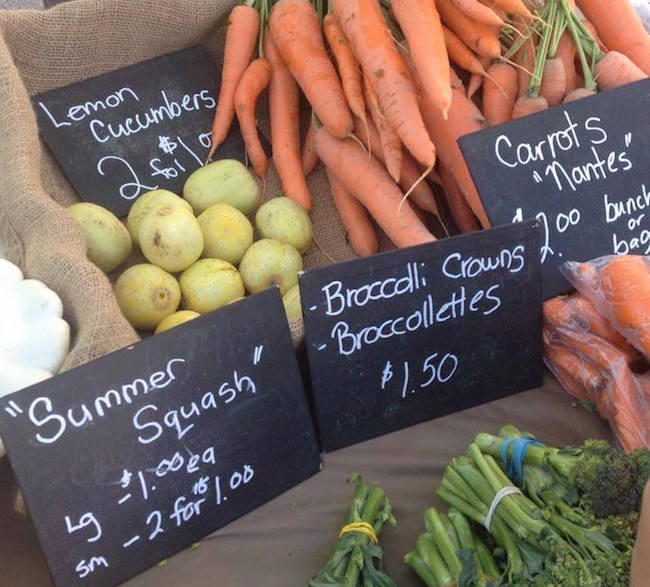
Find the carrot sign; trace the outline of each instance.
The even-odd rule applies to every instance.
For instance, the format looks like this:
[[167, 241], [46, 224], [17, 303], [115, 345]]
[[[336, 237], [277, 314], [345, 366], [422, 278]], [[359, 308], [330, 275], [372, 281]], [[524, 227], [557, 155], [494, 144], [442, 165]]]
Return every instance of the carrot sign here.
[[571, 288], [557, 269], [564, 261], [589, 259], [612, 254], [650, 254], [650, 180], [647, 176], [649, 138], [639, 122], [650, 105], [650, 81], [644, 80], [590, 98], [549, 109], [532, 117], [462, 137], [459, 143], [490, 220], [495, 225], [537, 218], [542, 223], [544, 235], [539, 254], [543, 263], [544, 298], [550, 298]]

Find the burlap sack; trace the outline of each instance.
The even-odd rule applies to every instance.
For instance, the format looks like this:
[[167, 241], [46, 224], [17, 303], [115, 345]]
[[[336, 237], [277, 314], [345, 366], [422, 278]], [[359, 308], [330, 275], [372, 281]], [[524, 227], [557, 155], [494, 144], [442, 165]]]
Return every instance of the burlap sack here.
[[[5, 256], [21, 266], [28, 277], [40, 279], [60, 295], [73, 332], [73, 345], [63, 369], [68, 369], [138, 341], [138, 336], [122, 316], [114, 298], [109, 280], [86, 259], [82, 236], [63, 208], [77, 201], [75, 193], [50, 153], [38, 137], [36, 121], [29, 96], [196, 44], [203, 44], [220, 68], [225, 24], [234, 1], [220, 0], [77, 0], [46, 11], [0, 11], [0, 240], [4, 242]], [[314, 199], [315, 246], [305, 256], [305, 267], [310, 268], [353, 257], [330, 197], [326, 178], [322, 169], [316, 169], [309, 181]], [[276, 174], [272, 169], [267, 179], [266, 196], [278, 195], [280, 191]], [[301, 337], [302, 323], [291, 324], [294, 341]], [[268, 118], [262, 114], [261, 125], [268, 131]]]

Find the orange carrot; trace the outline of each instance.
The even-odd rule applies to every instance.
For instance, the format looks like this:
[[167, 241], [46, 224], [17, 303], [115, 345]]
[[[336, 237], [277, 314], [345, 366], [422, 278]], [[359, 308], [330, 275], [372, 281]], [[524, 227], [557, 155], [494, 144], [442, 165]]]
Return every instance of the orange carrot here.
[[378, 101], [368, 78], [364, 74], [363, 84], [365, 100], [373, 122], [380, 136], [381, 149], [387, 170], [393, 179], [398, 183], [401, 174], [402, 162], [402, 145], [398, 135], [388, 122], [385, 116], [380, 111]]
[[647, 78], [648, 76], [625, 55], [616, 51], [609, 51], [596, 65], [597, 82], [599, 90], [603, 91], [615, 88]]
[[[379, 133], [372, 120], [368, 120], [367, 127], [359, 118], [355, 118], [355, 134], [360, 138], [364, 144], [368, 142], [371, 153], [382, 163], [386, 165]], [[439, 212], [434, 193], [428, 185], [424, 182], [419, 182], [413, 189], [409, 197], [412, 202], [420, 209], [433, 214], [439, 217]], [[416, 182], [420, 178], [421, 172], [416, 162], [408, 152], [404, 151], [402, 154], [401, 174], [398, 182], [401, 188], [404, 192], [408, 191]]]
[[457, 227], [463, 233], [473, 232], [481, 229], [479, 223], [460, 190], [457, 183], [452, 174], [445, 165], [440, 164], [440, 173], [443, 184], [446, 197], [452, 216]]
[[495, 32], [487, 25], [471, 19], [462, 12], [453, 4], [451, 0], [435, 0], [443, 23], [451, 30], [462, 39], [464, 43], [477, 53], [481, 55], [493, 58], [498, 58], [501, 53], [501, 45]]
[[316, 134], [316, 148], [320, 158], [343, 185], [347, 191], [363, 204], [394, 244], [399, 247], [405, 247], [436, 241], [435, 237], [431, 234], [413, 211], [408, 203], [404, 203], [402, 192], [378, 161], [373, 157], [368, 155], [357, 142], [351, 139], [341, 140], [331, 135], [323, 126]]
[[565, 66], [563, 61], [558, 57], [548, 58], [545, 62], [542, 77], [542, 81], [539, 94], [546, 99], [548, 106], [554, 106], [560, 103], [564, 97], [567, 91], [567, 83]]
[[560, 344], [572, 350], [582, 359], [598, 369], [608, 382], [607, 389], [594, 399], [600, 413], [608, 418], [622, 447], [628, 451], [648, 445], [648, 431], [645, 423], [646, 415], [645, 404], [633, 374], [621, 353], [611, 345], [595, 336], [560, 328], [554, 332]]
[[463, 69], [472, 73], [485, 73], [482, 64], [478, 58], [469, 48], [454, 32], [443, 26], [444, 37], [449, 57], [451, 61]]
[[513, 111], [513, 120], [528, 116], [544, 110], [548, 109], [549, 105], [547, 101], [543, 96], [533, 97], [527, 95], [523, 95], [516, 101]]
[[301, 158], [302, 162], [302, 170], [305, 177], [309, 176], [318, 163], [319, 159], [314, 146], [314, 141], [316, 129], [310, 121], [303, 146]]
[[424, 167], [429, 168], [435, 164], [435, 148], [426, 131], [418, 105], [416, 92], [404, 63], [392, 40], [390, 32], [380, 8], [376, 0], [334, 0], [334, 10], [357, 58], [369, 80], [377, 97], [381, 112], [385, 115], [405, 146]]
[[626, 334], [626, 338], [648, 358], [650, 358], [650, 268], [643, 257], [629, 255], [614, 258], [600, 271], [600, 283], [606, 304], [620, 330]]
[[607, 342], [619, 350], [629, 365], [637, 365], [640, 361], [640, 355], [627, 341], [606, 319], [599, 315], [593, 304], [586, 298], [579, 294], [575, 294], [571, 296], [560, 296], [546, 301], [543, 305], [544, 322], [554, 328], [564, 328], [576, 331], [588, 332]]
[[618, 51], [628, 56], [646, 75], [650, 75], [650, 37], [645, 30], [639, 17], [629, 0], [577, 0], [577, 4], [588, 20], [595, 25], [604, 44], [611, 50]]
[[229, 131], [235, 112], [235, 93], [241, 79], [253, 56], [260, 28], [260, 19], [258, 11], [250, 6], [242, 5], [236, 5], [230, 15], [226, 35], [220, 90], [211, 135], [211, 147], [206, 161], [210, 160], [217, 149], [225, 139]]
[[235, 107], [241, 133], [245, 143], [248, 155], [253, 165], [253, 169], [258, 177], [264, 178], [266, 174], [267, 162], [267, 157], [258, 136], [255, 114], [255, 106], [257, 98], [269, 83], [271, 75], [271, 68], [269, 62], [263, 58], [258, 58], [249, 65], [241, 79], [235, 93]]
[[430, 102], [425, 94], [421, 93], [422, 109], [426, 126], [436, 145], [438, 145], [440, 160], [452, 173], [465, 199], [483, 227], [489, 227], [490, 224], [464, 158], [456, 140], [461, 136], [486, 128], [486, 122], [481, 112], [471, 100], [467, 98], [463, 86], [452, 89], [452, 105], [450, 109], [448, 119], [444, 120], [437, 110]]
[[568, 31], [566, 31], [561, 35], [557, 50], [557, 57], [561, 59], [564, 66], [567, 90], [567, 94], [571, 93], [578, 87], [577, 80], [577, 74], [575, 65], [576, 47], [572, 37]]
[[480, 90], [483, 85], [484, 79], [487, 75], [486, 71], [492, 63], [492, 59], [485, 57], [480, 57], [481, 68], [482, 72], [478, 73], [472, 73], [469, 80], [468, 85], [467, 94], [470, 99]]
[[376, 232], [366, 210], [361, 203], [350, 194], [341, 183], [328, 169], [327, 174], [331, 188], [332, 198], [345, 229], [348, 241], [356, 255], [364, 257], [378, 253], [379, 247]]
[[489, 7], [481, 3], [477, 0], [452, 0], [453, 4], [462, 12], [471, 19], [478, 21], [490, 26], [495, 26], [499, 27], [503, 26], [504, 22], [501, 17], [497, 14]]
[[577, 399], [594, 402], [596, 397], [606, 388], [607, 382], [598, 370], [568, 349], [550, 343], [547, 329], [545, 327], [543, 336], [544, 346], [544, 358], [553, 373], [567, 391]]
[[391, 0], [391, 6], [395, 16], [407, 41], [413, 61], [418, 72], [424, 89], [429, 95], [433, 104], [437, 106], [446, 118], [448, 110], [451, 104], [451, 87], [449, 59], [445, 44], [441, 21], [434, 0]]
[[352, 116], [347, 104], [342, 87], [335, 69], [326, 52], [317, 13], [312, 3], [308, 0], [280, 0], [273, 7], [269, 20], [270, 33], [284, 61], [303, 91], [322, 124], [335, 136], [343, 138], [349, 135], [353, 126]]
[[532, 14], [521, 0], [483, 0], [484, 3], [488, 5], [493, 5], [501, 9], [506, 13], [522, 17], [530, 20], [533, 16]]
[[565, 104], [585, 98], [590, 97], [596, 95], [596, 91], [592, 90], [582, 87], [580, 87], [569, 93], [564, 97], [563, 103]]
[[336, 61], [344, 92], [347, 102], [353, 114], [360, 118], [365, 122], [366, 112], [363, 96], [361, 74], [359, 65], [352, 51], [335, 14], [329, 13], [323, 18], [323, 28], [325, 35]]
[[485, 80], [483, 94], [483, 112], [488, 124], [493, 126], [511, 121], [515, 102], [517, 100], [518, 88], [518, 75], [516, 70], [513, 66], [503, 63], [494, 63], [488, 70], [489, 77]]
[[267, 34], [264, 39], [264, 50], [271, 67], [271, 77], [269, 85], [269, 103], [273, 160], [279, 176], [284, 194], [309, 211], [312, 205], [311, 195], [307, 186], [302, 168], [299, 131], [299, 92], [297, 84], [284, 63], [272, 40], [271, 36]]

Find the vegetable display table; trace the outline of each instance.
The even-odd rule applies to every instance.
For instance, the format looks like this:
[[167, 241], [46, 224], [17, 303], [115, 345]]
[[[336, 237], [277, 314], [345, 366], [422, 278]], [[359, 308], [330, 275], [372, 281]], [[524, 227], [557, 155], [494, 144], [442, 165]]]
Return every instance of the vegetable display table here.
[[[324, 456], [324, 470], [313, 478], [203, 540], [198, 548], [186, 550], [169, 559], [165, 565], [151, 569], [125, 583], [129, 587], [202, 587], [209, 584], [236, 586], [282, 587], [303, 585], [328, 559], [352, 491], [343, 481], [355, 473], [361, 473], [368, 482], [378, 481], [389, 496], [400, 527], [397, 534], [386, 528], [382, 540], [388, 571], [400, 587], [416, 587], [422, 583], [402, 560], [424, 528], [423, 513], [430, 504], [442, 505], [434, 494], [442, 476], [444, 467], [451, 457], [463, 452], [479, 431], [497, 432], [504, 423], [511, 423], [557, 445], [580, 444], [587, 438], [610, 438], [607, 425], [579, 407], [572, 407], [570, 399], [549, 376], [542, 388], [429, 422]], [[7, 585], [52, 586], [30, 519], [13, 512], [15, 481], [6, 459], [0, 463], [0, 517], [3, 521], [3, 545], [0, 551], [0, 568]]]

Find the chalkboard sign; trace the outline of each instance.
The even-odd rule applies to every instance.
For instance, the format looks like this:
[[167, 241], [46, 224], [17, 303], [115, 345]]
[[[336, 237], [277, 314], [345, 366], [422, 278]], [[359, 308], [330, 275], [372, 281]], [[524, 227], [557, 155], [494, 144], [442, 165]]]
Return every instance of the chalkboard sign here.
[[584, 261], [610, 254], [650, 254], [650, 79], [561, 106], [500, 126], [462, 137], [459, 142], [491, 222], [494, 226], [537, 217], [543, 228], [541, 251], [544, 299], [568, 291], [570, 287], [557, 268], [567, 261]]
[[[186, 178], [204, 163], [210, 146], [210, 135], [216, 102], [219, 80], [216, 67], [204, 49], [196, 46], [143, 62], [71, 85], [36, 95], [32, 99], [42, 137], [62, 167], [80, 198], [106, 207], [119, 216], [125, 216], [137, 197], [148, 191], [160, 188], [181, 194]], [[235, 121], [227, 140], [218, 148], [215, 158], [235, 158], [243, 161], [245, 156], [244, 144]]]
[[313, 397], [322, 447], [329, 451], [542, 384], [541, 290], [539, 248], [539, 223], [529, 222], [447, 239], [435, 243], [387, 253], [307, 272], [301, 276], [300, 285]]
[[110, 587], [120, 583], [264, 503], [317, 472], [321, 465], [316, 440], [279, 292], [275, 288], [202, 317], [0, 400], [0, 433], [37, 530], [52, 576], [59, 587], [83, 586]]

